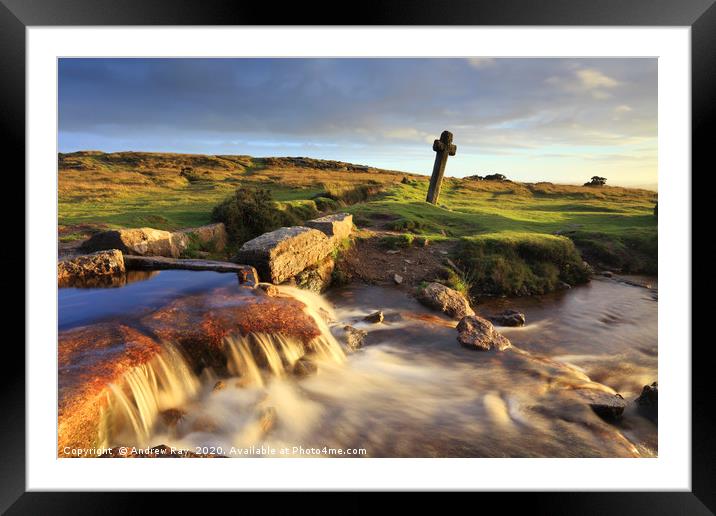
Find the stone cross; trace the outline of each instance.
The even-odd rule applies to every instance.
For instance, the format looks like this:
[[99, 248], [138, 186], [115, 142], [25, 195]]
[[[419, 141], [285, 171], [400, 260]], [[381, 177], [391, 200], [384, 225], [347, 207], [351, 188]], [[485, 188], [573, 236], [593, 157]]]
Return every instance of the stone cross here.
[[456, 146], [452, 144], [453, 134], [447, 130], [442, 132], [440, 139], [433, 142], [433, 149], [436, 153], [436, 156], [427, 196], [426, 201], [433, 204], [437, 204], [448, 156], [454, 156], [456, 153]]

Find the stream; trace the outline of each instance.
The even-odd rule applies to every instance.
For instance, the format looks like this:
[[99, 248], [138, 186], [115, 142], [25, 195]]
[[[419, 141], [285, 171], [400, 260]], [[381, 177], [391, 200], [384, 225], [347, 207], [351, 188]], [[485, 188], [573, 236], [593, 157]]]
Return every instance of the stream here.
[[[638, 396], [643, 386], [657, 380], [657, 320], [656, 279], [651, 290], [606, 278], [596, 278], [586, 285], [547, 295], [527, 298], [481, 300], [474, 306], [479, 315], [488, 316], [510, 307], [526, 313], [527, 325], [519, 328], [497, 328], [514, 344], [512, 349], [499, 353], [461, 349], [456, 340], [455, 322], [420, 305], [405, 289], [360, 284], [335, 289], [322, 296], [288, 287], [279, 287], [281, 294], [303, 302], [322, 330], [317, 374], [297, 378], [272, 354], [276, 348], [294, 364], [301, 356], [296, 343], [275, 334], [228, 340], [228, 379], [206, 369], [197, 377], [182, 362], [181, 354], [170, 346], [160, 364], [142, 370], [128, 380], [129, 389], [113, 388], [116, 396], [106, 423], [106, 445], [143, 446], [163, 444], [180, 449], [233, 456], [495, 457], [652, 457], [657, 455], [657, 424], [640, 416], [630, 402], [621, 421], [608, 423], [571, 395], [574, 390], [595, 382], [621, 393], [628, 403]], [[59, 290], [59, 327], [60, 331], [105, 320], [138, 318], [181, 296], [238, 285], [236, 275], [209, 272], [161, 271], [138, 277], [120, 288], [92, 289], [64, 288]], [[346, 323], [368, 332], [362, 348], [352, 353], [341, 344]], [[261, 368], [249, 355], [250, 346], [259, 346], [267, 357]], [[363, 317], [377, 310], [383, 310], [386, 319], [378, 325], [362, 321]]]

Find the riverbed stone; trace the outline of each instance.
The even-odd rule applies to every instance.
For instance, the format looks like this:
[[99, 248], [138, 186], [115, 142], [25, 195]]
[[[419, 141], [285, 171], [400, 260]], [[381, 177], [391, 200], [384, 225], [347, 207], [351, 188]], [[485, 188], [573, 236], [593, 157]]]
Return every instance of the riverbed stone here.
[[620, 394], [605, 392], [594, 389], [578, 389], [574, 392], [587, 403], [596, 414], [607, 421], [614, 421], [619, 420], [622, 416], [627, 403]]
[[86, 255], [82, 255], [69, 259], [58, 262], [58, 286], [69, 286], [76, 282], [86, 283], [95, 280], [99, 283], [115, 278], [120, 277], [125, 273], [125, 265], [122, 252], [116, 249], [100, 251]]
[[502, 351], [511, 347], [511, 342], [496, 330], [490, 321], [476, 315], [462, 317], [457, 326], [458, 335], [457, 340], [465, 348], [483, 351], [492, 351], [490, 350]]
[[270, 297], [249, 287], [221, 287], [205, 293], [184, 296], [147, 315], [140, 320], [140, 324], [160, 340], [175, 343], [183, 352], [190, 365], [197, 373], [207, 366], [218, 372], [226, 372], [226, 338], [257, 333], [273, 335], [279, 334], [296, 339], [302, 343], [306, 352], [311, 350], [311, 341], [321, 333], [312, 317], [304, 312], [305, 304], [290, 297]]
[[382, 323], [384, 319], [384, 315], [383, 311], [376, 311], [376, 312], [369, 314], [362, 319], [366, 322], [373, 323], [373, 324]]
[[645, 385], [639, 397], [635, 400], [638, 408], [638, 412], [652, 421], [656, 421], [658, 418], [658, 382], [654, 382], [650, 385]]
[[293, 375], [300, 378], [309, 376], [317, 374], [318, 368], [314, 361], [307, 357], [302, 357], [298, 360], [297, 360], [292, 369]]
[[95, 251], [113, 249], [117, 249], [126, 255], [179, 257], [187, 245], [187, 235], [144, 227], [146, 228], [122, 229], [105, 231], [95, 234], [81, 245], [81, 249], [85, 251]]
[[466, 316], [471, 316], [475, 313], [471, 307], [467, 299], [460, 293], [437, 282], [433, 282], [428, 284], [425, 288], [419, 290], [417, 297], [420, 302], [430, 308], [442, 311], [454, 319], [460, 319]]
[[349, 325], [345, 325], [343, 329], [345, 333], [345, 341], [347, 346], [352, 350], [356, 350], [362, 347], [365, 338], [367, 337], [368, 333], [367, 331], [355, 328]]
[[124, 374], [133, 368], [149, 362], [160, 353], [161, 347], [155, 339], [127, 325], [106, 322], [59, 332], [58, 340], [58, 457], [66, 457], [65, 448], [90, 449], [100, 445], [99, 425], [102, 413], [107, 407], [110, 384], [120, 382]]
[[334, 247], [330, 239], [322, 232], [316, 229], [302, 226], [282, 228], [262, 235], [243, 244], [236, 256], [232, 258], [232, 262], [251, 265], [256, 268], [262, 281], [269, 281], [275, 284], [279, 284], [298, 274], [309, 267], [317, 264], [332, 252]]
[[304, 224], [308, 227], [314, 228], [321, 231], [336, 243], [350, 236], [353, 228], [353, 219], [351, 214], [343, 213], [336, 213], [308, 221]]
[[505, 310], [499, 314], [490, 317], [490, 319], [493, 323], [501, 326], [512, 327], [517, 327], [525, 325], [526, 319], [524, 314], [516, 310], [512, 309], [507, 309], [509, 310]]

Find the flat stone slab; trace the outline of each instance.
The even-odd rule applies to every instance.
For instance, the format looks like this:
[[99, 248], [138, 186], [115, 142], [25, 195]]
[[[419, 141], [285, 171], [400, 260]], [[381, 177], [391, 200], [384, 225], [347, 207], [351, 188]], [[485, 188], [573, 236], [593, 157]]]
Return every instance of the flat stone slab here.
[[337, 242], [347, 237], [351, 234], [353, 227], [353, 220], [351, 214], [343, 213], [337, 213], [308, 221], [304, 224], [308, 227], [317, 229], [325, 234], [330, 238]]
[[256, 267], [261, 279], [276, 284], [280, 284], [309, 267], [317, 264], [332, 252], [334, 246], [333, 241], [321, 231], [312, 228], [300, 226], [281, 228], [272, 232], [266, 233], [243, 244], [236, 256], [232, 258], [232, 262], [248, 264]]
[[252, 266], [220, 261], [193, 259], [179, 259], [157, 256], [142, 256], [124, 255], [124, 264], [127, 270], [179, 270], [210, 271], [226, 273], [237, 273], [243, 282], [255, 284], [258, 283], [256, 270]]

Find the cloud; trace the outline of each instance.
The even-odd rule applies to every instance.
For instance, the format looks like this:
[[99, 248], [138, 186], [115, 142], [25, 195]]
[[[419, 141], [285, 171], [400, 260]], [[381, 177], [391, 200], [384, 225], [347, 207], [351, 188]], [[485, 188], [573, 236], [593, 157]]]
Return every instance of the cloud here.
[[450, 166], [473, 174], [482, 155], [514, 157], [528, 171], [533, 155], [626, 154], [637, 144], [651, 148], [656, 140], [657, 106], [657, 63], [655, 59], [509, 59], [481, 57], [468, 59], [63, 59], [59, 63], [59, 142], [61, 152], [83, 149], [124, 150], [154, 150], [265, 155], [308, 155], [401, 168], [432, 160], [431, 142], [445, 129], [453, 131], [459, 155]]

